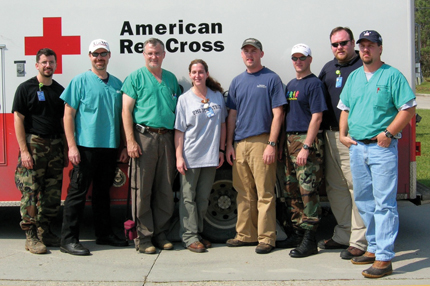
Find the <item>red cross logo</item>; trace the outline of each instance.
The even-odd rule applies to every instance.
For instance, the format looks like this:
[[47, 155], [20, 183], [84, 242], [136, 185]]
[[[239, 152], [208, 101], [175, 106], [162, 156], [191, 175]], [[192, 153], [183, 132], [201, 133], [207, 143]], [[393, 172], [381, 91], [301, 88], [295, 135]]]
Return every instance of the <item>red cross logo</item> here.
[[63, 36], [61, 26], [61, 17], [57, 17], [53, 18], [43, 18], [43, 37], [25, 37], [25, 55], [36, 55], [39, 50], [47, 47], [55, 51], [57, 55], [57, 68], [54, 74], [62, 74], [62, 56], [67, 55], [80, 54], [80, 36]]

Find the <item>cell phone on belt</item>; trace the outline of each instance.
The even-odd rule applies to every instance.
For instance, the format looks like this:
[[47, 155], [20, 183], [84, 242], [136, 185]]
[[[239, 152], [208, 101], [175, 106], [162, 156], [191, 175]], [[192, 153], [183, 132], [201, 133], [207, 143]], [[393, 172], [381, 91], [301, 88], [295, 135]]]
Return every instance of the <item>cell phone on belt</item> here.
[[141, 133], [144, 134], [146, 131], [146, 127], [143, 126], [139, 124], [136, 124], [136, 130]]

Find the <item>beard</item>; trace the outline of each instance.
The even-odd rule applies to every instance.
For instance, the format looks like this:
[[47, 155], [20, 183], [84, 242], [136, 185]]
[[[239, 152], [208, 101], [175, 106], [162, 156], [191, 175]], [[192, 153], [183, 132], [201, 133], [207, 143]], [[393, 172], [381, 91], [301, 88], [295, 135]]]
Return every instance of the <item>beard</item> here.
[[51, 69], [47, 69], [40, 73], [41, 75], [42, 76], [47, 78], [51, 78], [53, 76], [54, 72], [55, 71]]

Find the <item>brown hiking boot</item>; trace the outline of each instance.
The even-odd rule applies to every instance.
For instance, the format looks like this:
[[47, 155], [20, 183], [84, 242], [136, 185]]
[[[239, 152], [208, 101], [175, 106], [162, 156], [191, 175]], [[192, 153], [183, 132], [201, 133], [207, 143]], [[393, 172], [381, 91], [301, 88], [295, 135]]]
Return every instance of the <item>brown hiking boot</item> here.
[[42, 225], [37, 228], [37, 235], [39, 239], [45, 246], [58, 247], [60, 246], [60, 242], [61, 242], [60, 238], [53, 233], [51, 231], [49, 226], [47, 225]]
[[25, 249], [29, 251], [34, 254], [43, 254], [47, 252], [46, 246], [38, 239], [37, 232], [35, 228], [36, 227], [31, 227], [30, 229], [25, 231], [26, 235]]

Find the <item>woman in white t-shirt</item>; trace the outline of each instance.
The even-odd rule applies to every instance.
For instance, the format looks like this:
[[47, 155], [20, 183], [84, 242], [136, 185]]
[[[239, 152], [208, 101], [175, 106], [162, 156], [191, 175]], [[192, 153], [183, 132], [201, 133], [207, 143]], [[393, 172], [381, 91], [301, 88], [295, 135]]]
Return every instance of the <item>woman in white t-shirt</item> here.
[[180, 233], [184, 246], [191, 251], [200, 253], [211, 247], [211, 243], [200, 236], [203, 230], [203, 220], [208, 207], [208, 199], [215, 176], [216, 170], [224, 163], [224, 155], [226, 135], [225, 119], [227, 115], [224, 99], [222, 95], [223, 90], [220, 84], [209, 76], [207, 63], [200, 59], [196, 59], [189, 64], [189, 74], [193, 87], [178, 98], [176, 110], [175, 133], [176, 165], [180, 174], [181, 188], [181, 196], [179, 208], [181, 229]]

